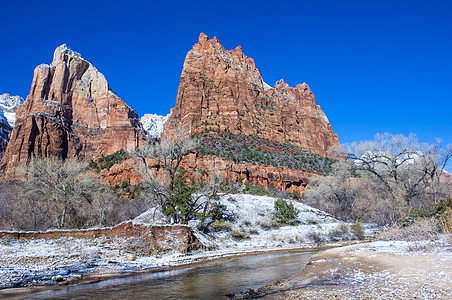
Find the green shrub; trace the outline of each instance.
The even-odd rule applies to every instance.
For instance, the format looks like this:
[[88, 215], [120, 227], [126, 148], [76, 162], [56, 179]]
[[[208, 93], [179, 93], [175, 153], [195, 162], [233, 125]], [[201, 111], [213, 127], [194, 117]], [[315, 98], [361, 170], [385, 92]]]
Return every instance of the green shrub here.
[[339, 224], [338, 229], [343, 233], [341, 234], [345, 234], [345, 235], [349, 233], [349, 229], [350, 229], [348, 224], [344, 223], [340, 223], [342, 224]]
[[296, 224], [296, 220], [299, 214], [299, 209], [295, 208], [292, 202], [281, 199], [276, 199], [274, 205], [273, 219], [280, 223], [290, 225], [294, 225]]
[[447, 197], [446, 199], [442, 200], [435, 204], [421, 207], [412, 211], [410, 214], [401, 220], [398, 221], [398, 225], [403, 227], [408, 226], [415, 223], [419, 219], [428, 218], [432, 218], [441, 219], [445, 214], [448, 210], [452, 209], [452, 197]]
[[352, 234], [353, 233], [357, 239], [363, 239], [364, 237], [364, 230], [360, 223], [357, 220], [355, 223], [350, 226], [350, 230]]

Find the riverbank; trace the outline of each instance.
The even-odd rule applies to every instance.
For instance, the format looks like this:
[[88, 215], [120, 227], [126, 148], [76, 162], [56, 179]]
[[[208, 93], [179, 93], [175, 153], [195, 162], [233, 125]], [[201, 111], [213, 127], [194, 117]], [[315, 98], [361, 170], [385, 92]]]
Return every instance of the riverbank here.
[[441, 241], [427, 242], [379, 241], [330, 249], [317, 253], [310, 257], [310, 262], [305, 269], [290, 280], [280, 284], [260, 289], [259, 293], [252, 295], [252, 298], [275, 299], [452, 299], [452, 249], [450, 241]]
[[[268, 253], [299, 251], [318, 251], [326, 248], [307, 244], [302, 248], [295, 246], [284, 248], [279, 247], [259, 249], [229, 249], [205, 251], [200, 250], [189, 253], [174, 252], [161, 255], [134, 258], [130, 260], [127, 253], [122, 253], [117, 249], [113, 249], [104, 246], [103, 252], [99, 252], [97, 256], [88, 254], [89, 245], [79, 243], [85, 241], [63, 238], [62, 240], [50, 241], [45, 239], [28, 241], [16, 241], [21, 244], [9, 245], [17, 249], [28, 248], [27, 254], [39, 248], [41, 250], [33, 256], [18, 255], [20, 251], [16, 251], [14, 258], [1, 256], [2, 268], [0, 268], [0, 281], [3, 287], [0, 291], [0, 298], [29, 294], [48, 289], [58, 289], [77, 284], [87, 284], [100, 281], [137, 275], [167, 271], [196, 266], [209, 261], [213, 261], [237, 257]], [[75, 251], [79, 252], [81, 247], [85, 249], [84, 257], [80, 257], [78, 253], [70, 252], [63, 256], [52, 253], [52, 249], [41, 249], [52, 245], [61, 248], [63, 242], [80, 245]], [[330, 247], [353, 243], [353, 241], [339, 242], [326, 246]], [[44, 251], [48, 251], [46, 256]]]
[[[204, 260], [239, 254], [286, 249], [315, 249], [319, 244], [331, 246], [343, 244], [359, 238], [353, 229], [353, 225], [340, 222], [328, 214], [297, 202], [292, 202], [300, 212], [297, 218], [297, 226], [284, 226], [272, 222], [275, 198], [262, 196], [244, 195], [228, 195], [221, 198], [222, 204], [228, 207], [230, 221], [221, 222], [220, 227], [206, 235], [196, 230], [196, 224], [189, 226], [159, 224], [159, 219], [154, 219], [155, 213], [148, 212], [131, 221], [123, 223], [111, 228], [103, 228], [80, 230], [54, 230], [46, 232], [8, 232], [0, 233], [0, 289], [72, 284], [88, 278], [108, 277], [122, 274], [154, 271], [193, 263]], [[371, 235], [375, 230], [366, 226], [362, 232], [358, 231], [359, 235]]]

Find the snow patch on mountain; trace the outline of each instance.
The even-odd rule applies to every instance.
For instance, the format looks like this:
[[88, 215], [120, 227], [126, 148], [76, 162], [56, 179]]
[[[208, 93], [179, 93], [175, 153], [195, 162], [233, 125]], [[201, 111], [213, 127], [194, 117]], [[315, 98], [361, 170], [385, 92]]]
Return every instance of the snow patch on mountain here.
[[273, 88], [273, 87], [268, 84], [267, 83], [263, 81], [264, 91], [266, 91]]
[[143, 127], [146, 131], [147, 132], [147, 136], [154, 139], [160, 139], [161, 134], [163, 131], [163, 127], [164, 123], [168, 120], [169, 114], [165, 116], [154, 114], [144, 114], [140, 119], [140, 121]]
[[9, 140], [9, 136], [15, 123], [16, 116], [16, 112], [19, 105], [23, 104], [23, 99], [18, 96], [11, 96], [5, 92], [4, 94], [0, 95], [0, 159], [1, 159]]
[[16, 113], [18, 106], [24, 103], [24, 99], [19, 96], [10, 96], [9, 94], [5, 93], [1, 95], [0, 96], [0, 118], [6, 120], [10, 127], [14, 127], [15, 121]]

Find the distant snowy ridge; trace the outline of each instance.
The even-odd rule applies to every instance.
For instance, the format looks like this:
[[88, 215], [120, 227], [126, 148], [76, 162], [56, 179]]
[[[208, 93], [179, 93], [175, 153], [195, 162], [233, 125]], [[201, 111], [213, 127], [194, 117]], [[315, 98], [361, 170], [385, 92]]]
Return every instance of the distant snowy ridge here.
[[154, 139], [160, 139], [161, 135], [163, 131], [163, 127], [164, 123], [168, 120], [169, 114], [165, 116], [154, 114], [146, 114], [142, 116], [140, 120], [143, 127], [146, 131], [147, 132], [147, 136]]
[[18, 106], [24, 103], [24, 99], [19, 96], [10, 96], [9, 94], [5, 93], [1, 95], [0, 96], [0, 119], [2, 119], [6, 120], [10, 127], [14, 127], [16, 117], [16, 113]]

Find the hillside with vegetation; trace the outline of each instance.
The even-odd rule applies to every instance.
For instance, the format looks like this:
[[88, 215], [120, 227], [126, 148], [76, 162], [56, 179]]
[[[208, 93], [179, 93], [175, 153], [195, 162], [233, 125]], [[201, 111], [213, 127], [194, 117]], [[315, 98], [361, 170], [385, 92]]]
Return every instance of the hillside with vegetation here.
[[291, 144], [272, 141], [257, 136], [237, 135], [230, 133], [214, 132], [210, 131], [202, 134], [198, 136], [199, 144], [195, 150], [201, 155], [212, 155], [221, 157], [236, 162], [246, 162], [259, 165], [265, 165], [304, 171], [321, 175], [327, 175], [331, 172], [333, 163], [337, 160], [328, 157], [324, 157], [309, 151], [304, 150], [297, 146]]

